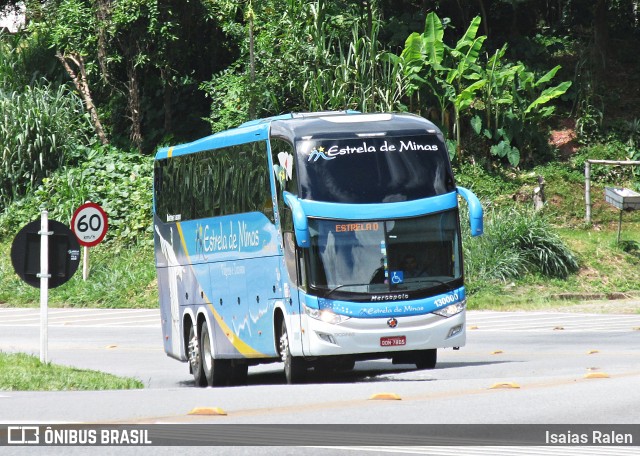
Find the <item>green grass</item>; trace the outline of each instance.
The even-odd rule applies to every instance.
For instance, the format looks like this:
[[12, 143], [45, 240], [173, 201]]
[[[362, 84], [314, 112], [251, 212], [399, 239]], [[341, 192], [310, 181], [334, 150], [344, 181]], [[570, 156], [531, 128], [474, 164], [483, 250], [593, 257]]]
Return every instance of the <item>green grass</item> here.
[[36, 357], [20, 353], [9, 354], [0, 352], [0, 390], [7, 391], [49, 391], [72, 390], [101, 390], [124, 389], [143, 389], [143, 384], [135, 379], [117, 377], [113, 375], [94, 371], [61, 366], [50, 363], [43, 363]]

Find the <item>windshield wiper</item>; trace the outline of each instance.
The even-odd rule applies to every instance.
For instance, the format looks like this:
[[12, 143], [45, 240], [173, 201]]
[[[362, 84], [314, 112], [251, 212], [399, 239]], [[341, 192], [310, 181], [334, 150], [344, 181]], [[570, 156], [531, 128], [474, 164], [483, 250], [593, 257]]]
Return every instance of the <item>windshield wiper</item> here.
[[412, 283], [424, 283], [422, 282], [436, 283], [442, 285], [447, 288], [448, 291], [454, 291], [454, 288], [450, 285], [451, 281], [447, 282], [434, 278], [418, 278], [418, 280], [412, 280], [411, 284]]
[[[446, 282], [442, 280], [434, 278], [415, 278], [409, 283], [413, 284], [420, 283], [433, 283], [441, 285], [445, 287], [449, 292], [453, 292], [454, 288], [451, 284], [452, 281]], [[341, 284], [336, 286], [332, 288], [325, 294], [325, 298], [330, 298], [333, 293], [345, 287], [357, 286], [362, 287], [367, 287], [372, 284], [354, 283], [350, 284]], [[393, 292], [393, 290], [387, 290], [388, 293]], [[407, 282], [406, 282], [401, 285], [407, 285]]]
[[367, 287], [369, 284], [354, 283], [352, 284], [342, 284], [335, 287], [331, 289], [326, 293], [325, 297], [328, 298], [336, 291], [344, 287], [355, 286], [363, 286]]

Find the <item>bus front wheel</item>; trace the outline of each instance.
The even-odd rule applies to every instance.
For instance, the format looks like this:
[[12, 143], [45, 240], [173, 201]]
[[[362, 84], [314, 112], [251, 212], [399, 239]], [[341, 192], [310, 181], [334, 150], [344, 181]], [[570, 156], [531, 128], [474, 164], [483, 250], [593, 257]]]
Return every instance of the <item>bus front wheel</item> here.
[[283, 319], [281, 327], [280, 350], [281, 358], [284, 364], [285, 377], [288, 384], [302, 383], [306, 376], [306, 364], [303, 358], [299, 357], [295, 357], [291, 355], [286, 325]]
[[202, 368], [206, 382], [209, 386], [225, 386], [229, 383], [231, 372], [231, 364], [230, 360], [214, 358], [211, 349], [211, 342], [208, 328], [205, 322], [201, 325], [200, 338], [200, 355]]
[[436, 365], [437, 361], [437, 349], [429, 349], [425, 350], [417, 351], [416, 355], [415, 362], [417, 369], [434, 369]]

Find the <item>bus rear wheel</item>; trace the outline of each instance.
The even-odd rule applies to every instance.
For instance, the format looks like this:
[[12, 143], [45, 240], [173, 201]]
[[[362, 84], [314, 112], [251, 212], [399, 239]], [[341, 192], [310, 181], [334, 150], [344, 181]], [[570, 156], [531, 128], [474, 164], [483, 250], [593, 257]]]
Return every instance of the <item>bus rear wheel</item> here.
[[190, 326], [188, 340], [188, 359], [190, 366], [191, 373], [193, 374], [196, 386], [201, 387], [207, 386], [207, 379], [204, 373], [199, 341], [194, 329], [193, 325]]
[[291, 355], [286, 325], [283, 319], [281, 326], [280, 351], [281, 358], [284, 364], [285, 377], [288, 384], [292, 384], [301, 383], [305, 380], [307, 367], [303, 358], [299, 357], [295, 357]]
[[231, 374], [231, 361], [224, 359], [215, 359], [211, 350], [211, 342], [208, 328], [205, 322], [201, 325], [200, 338], [200, 355], [202, 368], [206, 382], [209, 386], [225, 386], [229, 383]]
[[437, 349], [428, 349], [416, 352], [415, 362], [417, 369], [421, 370], [424, 369], [434, 369], [436, 365], [437, 361]]

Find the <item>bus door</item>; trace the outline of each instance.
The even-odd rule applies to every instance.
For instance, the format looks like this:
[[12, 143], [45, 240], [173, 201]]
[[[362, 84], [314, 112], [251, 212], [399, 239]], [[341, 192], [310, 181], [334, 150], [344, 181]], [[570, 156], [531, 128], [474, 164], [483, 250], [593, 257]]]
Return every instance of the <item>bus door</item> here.
[[283, 303], [285, 310], [285, 318], [288, 318], [291, 349], [294, 356], [302, 355], [301, 320], [301, 306], [300, 301], [305, 297], [300, 285], [304, 283], [304, 270], [301, 266], [302, 262], [300, 248], [297, 247], [293, 231], [285, 231], [283, 234], [284, 250], [285, 276], [282, 281], [283, 285]]
[[303, 279], [303, 272], [300, 267], [301, 263], [300, 250], [297, 246], [294, 233], [293, 218], [291, 210], [285, 202], [284, 191], [294, 194], [298, 193], [297, 167], [295, 165], [295, 149], [290, 142], [277, 138], [271, 138], [270, 143], [272, 158], [274, 183], [277, 197], [275, 211], [279, 220], [278, 224], [282, 237], [284, 256], [284, 268], [281, 279], [282, 287], [281, 293], [285, 318], [287, 320], [290, 339], [290, 344], [293, 356], [302, 356], [300, 302], [303, 297], [300, 286], [305, 283]]

